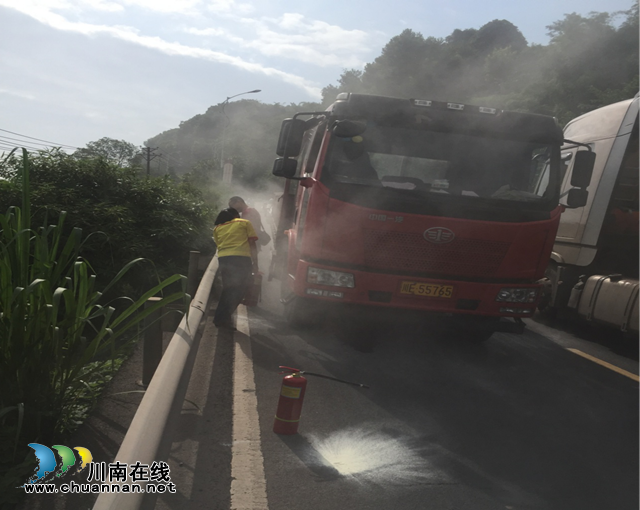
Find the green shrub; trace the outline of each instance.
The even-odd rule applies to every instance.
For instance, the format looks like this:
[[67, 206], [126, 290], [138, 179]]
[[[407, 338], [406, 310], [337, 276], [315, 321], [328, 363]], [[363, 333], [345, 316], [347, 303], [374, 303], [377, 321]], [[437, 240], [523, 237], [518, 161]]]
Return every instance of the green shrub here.
[[[79, 159], [59, 151], [49, 151], [30, 156], [32, 219], [33, 227], [41, 225], [43, 221], [58, 222], [61, 211], [67, 211], [63, 236], [69, 236], [74, 228], [80, 228], [88, 237], [83, 246], [82, 256], [90, 261], [100, 284], [105, 285], [112, 279], [125, 262], [141, 256], [154, 261], [157, 272], [162, 278], [175, 273], [186, 274], [190, 250], [195, 250], [205, 254], [212, 254], [215, 248], [212, 239], [214, 206], [209, 205], [196, 186], [189, 181], [175, 182], [168, 177], [143, 179], [135, 168], [121, 168], [100, 158]], [[22, 183], [16, 177], [21, 164], [20, 158], [14, 157], [0, 167], [0, 176], [9, 179], [0, 183], [0, 205], [19, 205]], [[138, 295], [153, 283], [155, 275], [154, 269], [150, 266], [131, 273], [119, 283], [118, 290]]]
[[[138, 269], [146, 260], [138, 257], [126, 264], [100, 292], [96, 274], [82, 254], [89, 237], [83, 239], [82, 229], [67, 225], [66, 212], [60, 211], [56, 224], [49, 224], [46, 213], [41, 227], [31, 229], [30, 178], [30, 161], [25, 151], [21, 160], [22, 168], [13, 178], [20, 180], [22, 207], [10, 206], [5, 214], [0, 214], [0, 451], [3, 455], [0, 464], [0, 493], [5, 493], [20, 471], [27, 467], [26, 443], [39, 441], [46, 444], [72, 430], [86, 413], [86, 401], [94, 399], [109, 369], [114, 372], [123, 353], [129, 349], [141, 321], [160, 307], [188, 297], [183, 290], [168, 290], [173, 287], [187, 284], [184, 277], [176, 274], [156, 283], [153, 287], [135, 298], [121, 296], [111, 300], [107, 296], [134, 268]], [[145, 307], [149, 297], [162, 296], [153, 306]]]

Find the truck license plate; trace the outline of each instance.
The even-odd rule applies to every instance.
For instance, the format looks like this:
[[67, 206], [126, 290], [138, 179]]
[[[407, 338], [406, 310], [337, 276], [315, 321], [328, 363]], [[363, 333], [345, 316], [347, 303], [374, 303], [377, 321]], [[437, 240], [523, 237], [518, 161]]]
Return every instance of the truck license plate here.
[[430, 297], [451, 298], [452, 296], [454, 287], [449, 285], [430, 284], [417, 282], [402, 281], [400, 293], [421, 296]]

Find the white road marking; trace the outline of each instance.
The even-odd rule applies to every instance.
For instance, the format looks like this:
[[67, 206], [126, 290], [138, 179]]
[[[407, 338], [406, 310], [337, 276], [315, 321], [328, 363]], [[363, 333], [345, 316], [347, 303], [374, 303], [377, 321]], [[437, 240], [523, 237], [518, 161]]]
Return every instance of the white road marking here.
[[268, 510], [268, 505], [257, 406], [257, 400], [250, 339], [250, 333], [246, 307], [240, 304], [237, 313], [237, 332], [233, 334], [235, 343], [233, 387], [233, 419], [231, 480], [231, 510]]

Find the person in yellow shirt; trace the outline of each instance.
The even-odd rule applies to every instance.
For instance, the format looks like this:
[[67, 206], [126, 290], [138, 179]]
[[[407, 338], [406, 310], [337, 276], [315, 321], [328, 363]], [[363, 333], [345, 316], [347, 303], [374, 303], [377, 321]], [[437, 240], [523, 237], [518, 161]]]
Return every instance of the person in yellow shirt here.
[[240, 218], [238, 211], [232, 208], [228, 208], [221, 211], [215, 221], [213, 236], [216, 245], [220, 272], [223, 286], [221, 296], [214, 317], [214, 323], [218, 328], [234, 330], [232, 315], [242, 300], [248, 288], [252, 283], [252, 273], [258, 273], [258, 262], [256, 244], [258, 238], [250, 221]]

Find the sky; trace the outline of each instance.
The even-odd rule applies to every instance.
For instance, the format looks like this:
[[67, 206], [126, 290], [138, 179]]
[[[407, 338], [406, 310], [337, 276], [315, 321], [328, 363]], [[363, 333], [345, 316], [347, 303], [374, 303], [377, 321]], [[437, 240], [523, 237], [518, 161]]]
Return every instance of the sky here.
[[[138, 145], [225, 100], [255, 99], [265, 103], [286, 104], [320, 100], [322, 87], [336, 83], [344, 69], [360, 69], [375, 59], [390, 39], [408, 28], [427, 37], [445, 38], [456, 29], [477, 29], [494, 19], [505, 19], [517, 26], [530, 44], [549, 44], [546, 27], [569, 13], [610, 12], [629, 10], [634, 0], [393, 0], [296, 2], [275, 0], [248, 2], [232, 0], [0, 0], [0, 151], [17, 144], [35, 149], [55, 145], [71, 151], [106, 136]], [[242, 94], [259, 88], [260, 93]]]

